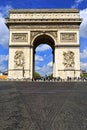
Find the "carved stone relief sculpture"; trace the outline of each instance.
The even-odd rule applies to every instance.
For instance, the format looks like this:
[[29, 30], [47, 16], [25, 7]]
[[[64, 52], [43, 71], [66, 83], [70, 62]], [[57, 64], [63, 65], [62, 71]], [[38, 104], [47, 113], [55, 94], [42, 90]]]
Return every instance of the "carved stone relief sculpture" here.
[[41, 34], [46, 34], [44, 35], [48, 34], [52, 35], [56, 40], [57, 38], [57, 31], [31, 31], [31, 42], [32, 40], [36, 35]]
[[75, 62], [74, 61], [74, 54], [75, 56], [74, 52], [70, 51], [66, 52], [63, 53], [64, 59], [64, 65], [65, 69], [73, 69], [74, 67]]
[[14, 59], [15, 67], [24, 67], [24, 55], [23, 51], [16, 51], [15, 54]]
[[12, 42], [27, 42], [28, 40], [28, 34], [26, 33], [12, 33]]
[[60, 37], [61, 42], [76, 42], [77, 40], [77, 34], [75, 33], [62, 33], [61, 32]]

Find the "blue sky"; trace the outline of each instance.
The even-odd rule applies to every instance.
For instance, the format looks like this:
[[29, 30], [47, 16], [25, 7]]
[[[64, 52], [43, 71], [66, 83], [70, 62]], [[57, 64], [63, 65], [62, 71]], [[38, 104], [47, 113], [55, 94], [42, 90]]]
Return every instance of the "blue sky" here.
[[[87, 0], [21, 0], [1, 0], [0, 3], [0, 71], [4, 71], [8, 69], [8, 47], [9, 31], [5, 24], [5, 17], [8, 16], [8, 13], [10, 9], [20, 9], [39, 8], [78, 8], [80, 11], [80, 17], [83, 18], [83, 21], [80, 27], [80, 59], [81, 69], [86, 70], [87, 72]], [[52, 72], [52, 50], [49, 46], [45, 44], [46, 45], [41, 45], [36, 48], [35, 64], [35, 68], [39, 73], [43, 75], [47, 74], [47, 75]]]

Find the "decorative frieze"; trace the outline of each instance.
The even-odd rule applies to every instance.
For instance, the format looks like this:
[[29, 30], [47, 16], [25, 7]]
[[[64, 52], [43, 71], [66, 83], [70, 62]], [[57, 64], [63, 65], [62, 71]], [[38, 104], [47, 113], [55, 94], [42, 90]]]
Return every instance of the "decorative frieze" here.
[[14, 61], [15, 67], [24, 67], [24, 55], [23, 51], [16, 51], [14, 57]]
[[[72, 24], [68, 25], [70, 24], [66, 25], [60, 25], [60, 24], [56, 26], [57, 25], [48, 25], [50, 26], [46, 25], [48, 26], [44, 25], [27, 25], [27, 27], [24, 23], [24, 25], [14, 25], [10, 26], [10, 29], [15, 29], [13, 30], [21, 29], [25, 30], [26, 29], [37, 29], [35, 30], [42, 29], [47, 29], [52, 30], [50, 29], [54, 30], [53, 29], [56, 31], [58, 29], [63, 29], [61, 28], [65, 29], [69, 29], [71, 30], [75, 29], [79, 29], [79, 25], [70, 25]], [[35, 31], [34, 30], [34, 32], [35, 32]]]
[[77, 40], [77, 34], [75, 33], [60, 33], [60, 41], [63, 42], [76, 42]]
[[64, 65], [65, 69], [74, 69], [74, 64], [75, 64], [74, 60], [74, 56], [75, 56], [74, 52], [70, 51], [66, 52], [63, 52], [64, 61]]
[[30, 13], [30, 11], [28, 14], [28, 11], [25, 15], [25, 13], [17, 13], [13, 14], [15, 13], [12, 14], [11, 12], [10, 17], [12, 19], [19, 19], [17, 18], [26, 19], [52, 19], [65, 18], [78, 18], [78, 14], [76, 13], [62, 13], [58, 12], [52, 13], [54, 12], [50, 13], [46, 13], [48, 12], [42, 13], [41, 12], [35, 13], [37, 12], [33, 13], [34, 12]]
[[28, 42], [28, 34], [26, 33], [12, 33], [12, 42]]

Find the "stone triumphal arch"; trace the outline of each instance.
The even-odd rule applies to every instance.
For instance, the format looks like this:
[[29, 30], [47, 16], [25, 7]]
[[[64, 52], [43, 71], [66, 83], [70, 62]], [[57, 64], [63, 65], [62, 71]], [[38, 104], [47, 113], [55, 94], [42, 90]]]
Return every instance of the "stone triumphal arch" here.
[[32, 79], [33, 78], [34, 64], [34, 58], [35, 48], [41, 43], [46, 43], [52, 47], [53, 51], [53, 76], [56, 77], [60, 77], [65, 79], [67, 76], [72, 77], [79, 77], [80, 75], [80, 63], [79, 46], [80, 48], [79, 39], [79, 27], [82, 21], [79, 16], [79, 11], [76, 9], [30, 9], [28, 10], [10, 10], [8, 19], [7, 17], [6, 19], [6, 23], [10, 31], [9, 46], [9, 56], [8, 73], [8, 77], [11, 78], [28, 78]]

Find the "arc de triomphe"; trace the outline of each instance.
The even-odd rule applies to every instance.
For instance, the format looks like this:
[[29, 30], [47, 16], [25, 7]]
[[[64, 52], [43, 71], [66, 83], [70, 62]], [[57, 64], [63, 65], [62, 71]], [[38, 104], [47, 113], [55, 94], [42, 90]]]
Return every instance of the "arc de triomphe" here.
[[35, 51], [36, 47], [42, 43], [45, 43], [51, 46], [53, 51], [53, 76], [56, 77], [60, 77], [64, 79], [68, 77], [66, 76], [73, 77], [79, 77], [80, 75], [80, 59], [79, 46], [80, 48], [79, 39], [79, 27], [82, 21], [79, 16], [79, 11], [76, 9], [34, 9], [24, 10], [18, 9], [16, 10], [10, 10], [8, 19], [7, 17], [6, 19], [6, 23], [10, 31], [9, 46], [9, 54], [8, 73], [8, 77], [11, 78], [19, 78], [19, 79], [23, 78], [23, 77], [32, 79], [33, 78], [34, 66], [34, 59]]

